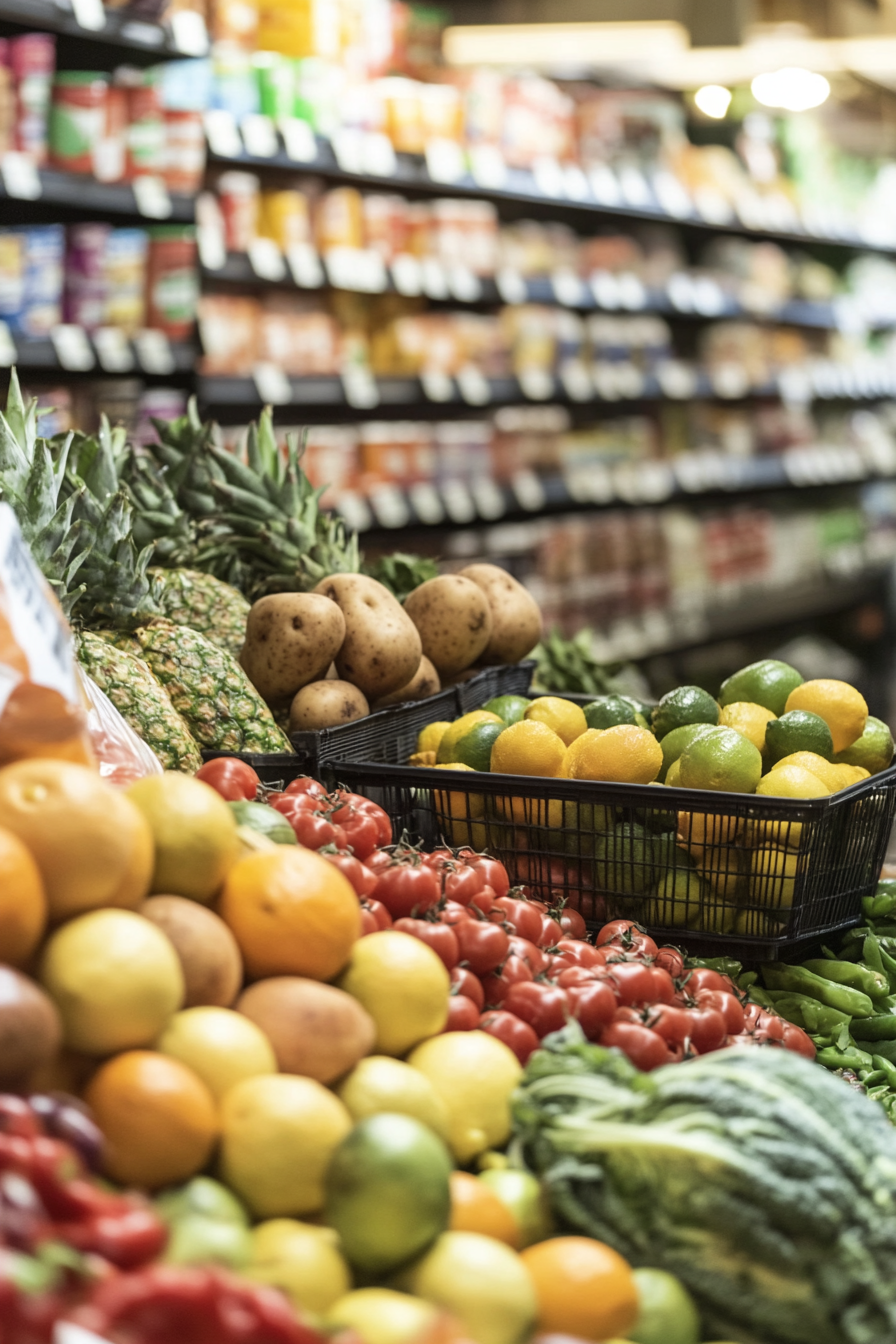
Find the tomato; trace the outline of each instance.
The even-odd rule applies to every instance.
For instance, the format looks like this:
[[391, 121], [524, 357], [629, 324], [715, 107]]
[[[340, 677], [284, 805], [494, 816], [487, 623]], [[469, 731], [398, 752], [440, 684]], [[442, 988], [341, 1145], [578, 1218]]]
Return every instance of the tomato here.
[[702, 1055], [720, 1048], [728, 1034], [725, 1027], [725, 1020], [721, 1012], [711, 1006], [700, 1006], [686, 1010], [690, 1025], [689, 1035], [695, 1049]]
[[362, 905], [361, 910], [361, 937], [380, 931], [374, 915], [367, 907]]
[[498, 898], [506, 897], [510, 889], [510, 881], [505, 865], [499, 861], [487, 856], [478, 856], [470, 860], [472, 866], [483, 874], [485, 882], [492, 887]]
[[489, 917], [496, 922], [506, 921], [516, 934], [533, 942], [537, 942], [542, 928], [542, 915], [527, 902], [506, 896], [495, 898]]
[[227, 801], [254, 801], [261, 786], [260, 778], [249, 764], [235, 757], [218, 757], [204, 764], [196, 774], [196, 778], [206, 784]]
[[597, 934], [596, 945], [601, 946], [608, 943], [616, 944], [626, 951], [633, 952], [645, 957], [655, 957], [658, 950], [656, 943], [633, 921], [619, 919], [606, 924]]
[[459, 962], [459, 951], [457, 939], [452, 928], [443, 923], [420, 919], [401, 917], [394, 922], [394, 929], [407, 933], [429, 946], [439, 957], [450, 972]]
[[317, 810], [319, 801], [306, 794], [287, 795], [282, 794], [271, 797], [271, 805], [283, 815], [292, 827], [299, 843], [309, 849], [318, 850], [326, 846], [333, 846], [338, 850], [346, 849], [346, 836], [342, 827], [332, 823], [322, 811]]
[[351, 853], [325, 849], [320, 851], [321, 855], [341, 871], [351, 884], [358, 896], [363, 897], [371, 895], [377, 883], [377, 875], [372, 872], [357, 858]]
[[[355, 811], [362, 812], [373, 818], [377, 826], [377, 847], [383, 847], [392, 843], [392, 826], [390, 818], [382, 807], [360, 794], [350, 793], [338, 788], [332, 796], [341, 811], [342, 807], [349, 807]], [[338, 817], [338, 823], [343, 824], [342, 818]]]
[[[747, 1005], [745, 1012], [746, 1025], [744, 1034], [753, 1034], [760, 1044], [783, 1044], [785, 1037], [785, 1029], [788, 1024], [779, 1016], [756, 1005]], [[751, 1019], [749, 1009], [755, 1007], [759, 1008], [758, 1014]]]
[[494, 891], [490, 886], [486, 885], [483, 889], [474, 896], [469, 907], [472, 912], [478, 912], [490, 919], [495, 906], [495, 895]]
[[462, 994], [450, 996], [448, 1008], [448, 1017], [442, 1032], [469, 1031], [478, 1029], [480, 1020], [480, 1007], [473, 1001]]
[[623, 1052], [637, 1069], [646, 1072], [668, 1063], [673, 1062], [674, 1058], [664, 1040], [657, 1033], [642, 1025], [625, 1021], [613, 1021], [600, 1034], [600, 1044], [608, 1048], [617, 1048]]
[[626, 1005], [650, 1003], [654, 1001], [652, 968], [640, 962], [621, 962], [612, 964], [608, 967], [612, 976], [612, 982], [616, 987], [616, 995], [620, 1004]]
[[440, 894], [438, 877], [433, 870], [422, 865], [396, 862], [380, 872], [374, 892], [375, 896], [382, 901], [393, 918], [409, 916], [415, 913], [423, 914], [438, 903]]
[[814, 1060], [816, 1056], [816, 1047], [804, 1030], [794, 1024], [786, 1023], [784, 1027], [783, 1044], [785, 1048], [803, 1055], [809, 1059]]
[[567, 993], [572, 1015], [580, 1024], [587, 1038], [594, 1041], [598, 1039], [602, 1031], [611, 1021], [617, 1009], [615, 996], [609, 983], [592, 980], [589, 984], [572, 986]]
[[501, 927], [486, 921], [470, 920], [462, 920], [454, 926], [459, 948], [461, 960], [466, 962], [477, 975], [485, 975], [495, 970], [505, 959], [509, 952], [509, 938]]
[[485, 889], [488, 885], [483, 874], [476, 869], [466, 866], [451, 866], [443, 868], [444, 896], [466, 906], [470, 905], [475, 897]]
[[389, 851], [382, 849], [375, 849], [364, 862], [366, 867], [372, 871], [377, 873], [390, 866], [393, 861], [392, 855]]
[[736, 1035], [744, 1030], [745, 1022], [744, 1008], [739, 999], [733, 993], [704, 989], [696, 992], [693, 1000], [701, 1007], [708, 1006], [717, 1010], [721, 1013], [725, 1022], [727, 1034]]
[[499, 1039], [512, 1050], [522, 1065], [526, 1064], [530, 1056], [539, 1046], [539, 1039], [531, 1027], [513, 1014], [503, 1010], [491, 1010], [482, 1015], [479, 1021], [479, 1029]]
[[684, 1044], [692, 1035], [692, 1024], [687, 1010], [676, 1005], [660, 1004], [646, 1009], [642, 1014], [643, 1024], [661, 1036], [669, 1045]]
[[486, 1002], [492, 1005], [501, 1005], [514, 984], [532, 982], [532, 973], [527, 963], [518, 957], [510, 955], [499, 969], [483, 978], [482, 986]]
[[440, 873], [446, 864], [454, 862], [454, 855], [453, 851], [446, 847], [441, 847], [428, 853], [423, 856], [423, 861], [426, 866], [431, 867]]
[[720, 992], [732, 992], [733, 986], [731, 979], [712, 969], [700, 967], [687, 972], [683, 987], [686, 993], [695, 996], [698, 990], [708, 989]]
[[571, 957], [575, 964], [590, 967], [605, 964], [605, 956], [602, 952], [586, 942], [577, 939], [563, 938], [557, 945], [557, 950], [560, 955]]
[[453, 901], [447, 901], [440, 911], [439, 916], [440, 922], [450, 925], [454, 925], [463, 921], [468, 921], [475, 918], [466, 907]]
[[548, 968], [548, 960], [545, 954], [536, 944], [516, 935], [511, 935], [509, 939], [509, 951], [519, 957], [529, 966], [534, 977], [542, 973]]
[[[556, 977], [555, 982], [559, 987], [566, 990], [592, 984], [597, 982], [592, 969], [578, 965], [564, 967]], [[552, 969], [556, 969], [556, 965]]]
[[476, 975], [467, 968], [456, 965], [450, 972], [452, 991], [473, 1000], [481, 1011], [485, 1002], [482, 984]]
[[355, 856], [362, 862], [377, 849], [379, 841], [379, 831], [376, 820], [362, 809], [358, 808], [352, 803], [347, 803], [331, 813], [331, 818], [334, 824], [342, 826], [346, 834], [347, 842]]
[[504, 1008], [529, 1024], [540, 1038], [565, 1026], [569, 1012], [569, 1000], [565, 991], [553, 985], [532, 982], [518, 984], [512, 987], [504, 1001]]
[[369, 897], [362, 899], [362, 908], [366, 909], [374, 916], [378, 929], [383, 930], [392, 927], [392, 918], [389, 912], [380, 900]]
[[658, 967], [666, 970], [674, 980], [679, 980], [684, 974], [684, 957], [678, 949], [667, 946], [658, 950], [654, 964]]
[[570, 938], [585, 939], [587, 934], [587, 927], [583, 916], [576, 910], [566, 906], [559, 915], [558, 921], [565, 935]]
[[319, 781], [309, 776], [301, 776], [286, 786], [284, 793], [291, 795], [300, 795], [304, 794], [319, 799], [325, 799], [327, 795], [325, 788]]
[[552, 918], [548, 915], [543, 915], [541, 931], [538, 941], [538, 945], [542, 948], [550, 948], [555, 946], [563, 937], [563, 932], [559, 924]]

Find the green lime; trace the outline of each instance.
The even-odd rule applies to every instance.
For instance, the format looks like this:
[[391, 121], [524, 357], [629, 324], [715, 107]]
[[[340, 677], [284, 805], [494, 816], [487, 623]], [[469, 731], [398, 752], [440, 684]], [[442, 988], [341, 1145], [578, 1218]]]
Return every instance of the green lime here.
[[530, 703], [529, 698], [519, 695], [507, 694], [492, 698], [483, 706], [484, 710], [498, 715], [506, 725], [517, 723], [523, 719]]
[[237, 823], [265, 836], [276, 844], [297, 845], [296, 834], [284, 816], [268, 804], [249, 801], [236, 801], [229, 804]]
[[894, 741], [892, 733], [887, 724], [877, 718], [868, 716], [862, 736], [844, 750], [834, 756], [834, 762], [863, 767], [873, 774], [885, 769], [891, 764], [894, 752]]
[[733, 729], [720, 727], [699, 736], [685, 749], [680, 758], [680, 783], [684, 788], [754, 793], [762, 775], [762, 757], [757, 747], [742, 734]]
[[721, 686], [718, 703], [722, 706], [738, 702], [748, 702], [761, 705], [779, 717], [783, 715], [789, 694], [805, 680], [798, 671], [786, 663], [771, 659], [764, 659], [749, 665], [732, 674]]
[[220, 1222], [233, 1223], [244, 1227], [248, 1226], [248, 1215], [244, 1207], [228, 1188], [219, 1182], [207, 1176], [197, 1176], [180, 1188], [167, 1192], [155, 1200], [156, 1210], [167, 1223], [174, 1223], [187, 1217], [201, 1217]]
[[593, 701], [583, 707], [588, 728], [604, 729], [621, 724], [631, 724], [646, 728], [650, 725], [630, 699], [617, 695], [608, 695]]
[[517, 1169], [506, 1168], [502, 1169], [488, 1169], [480, 1173], [479, 1180], [490, 1187], [513, 1216], [520, 1233], [520, 1250], [552, 1235], [552, 1220], [547, 1200], [538, 1179], [529, 1172]]
[[673, 835], [656, 835], [637, 823], [621, 823], [608, 833], [598, 838], [595, 847], [595, 867], [596, 885], [610, 892], [626, 895], [642, 894], [650, 889], [656, 879], [656, 874], [671, 862], [675, 847]]
[[698, 737], [711, 729], [712, 725], [708, 723], [689, 723], [675, 729], [668, 733], [661, 739], [660, 744], [663, 754], [663, 763], [659, 777], [660, 783], [665, 782], [668, 771], [673, 762], [679, 758], [686, 747]]
[[719, 721], [719, 705], [708, 692], [697, 686], [681, 686], [669, 692], [661, 698], [652, 715], [652, 727], [657, 738], [661, 739], [673, 730], [682, 726], [695, 723], [717, 725]]
[[492, 747], [496, 739], [508, 725], [501, 723], [484, 722], [473, 725], [454, 747], [452, 764], [460, 763], [479, 771], [489, 771]]
[[791, 710], [775, 720], [771, 720], [766, 727], [766, 753], [772, 764], [798, 751], [812, 752], [831, 762], [833, 758], [833, 740], [829, 727], [822, 718], [805, 710]]
[[667, 869], [660, 875], [653, 898], [648, 905], [645, 918], [649, 924], [664, 927], [680, 927], [697, 928], [700, 924], [704, 884], [691, 859], [680, 849], [674, 856], [676, 867]]
[[325, 1183], [325, 1220], [338, 1234], [344, 1254], [356, 1270], [376, 1274], [388, 1273], [421, 1252], [448, 1226], [450, 1210], [449, 1176], [454, 1164], [444, 1143], [425, 1125], [410, 1116], [393, 1113], [380, 1113], [361, 1120], [336, 1149], [327, 1168]]
[[627, 1333], [632, 1344], [699, 1344], [701, 1337], [701, 1325], [699, 1313], [694, 1300], [681, 1282], [674, 1275], [660, 1270], [643, 1268], [634, 1270], [639, 1300], [639, 1315], [635, 1327]]

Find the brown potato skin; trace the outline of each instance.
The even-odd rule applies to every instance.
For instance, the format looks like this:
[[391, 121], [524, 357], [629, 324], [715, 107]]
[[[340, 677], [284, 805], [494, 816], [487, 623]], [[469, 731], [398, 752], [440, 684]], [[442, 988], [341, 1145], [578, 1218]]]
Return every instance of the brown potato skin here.
[[442, 678], [450, 678], [477, 662], [491, 637], [492, 617], [488, 600], [481, 587], [460, 575], [443, 575], [420, 584], [406, 599], [405, 610], [419, 630], [424, 653], [432, 662]]
[[242, 960], [236, 941], [227, 925], [211, 910], [192, 900], [177, 896], [159, 895], [148, 898], [139, 909], [139, 913], [154, 923], [171, 941], [182, 967], [185, 984], [184, 1009], [199, 1006], [230, 1007], [240, 990], [243, 980]]
[[367, 716], [370, 712], [368, 703], [362, 692], [355, 686], [343, 680], [322, 679], [314, 682], [302, 688], [295, 697], [290, 708], [289, 732], [315, 730], [338, 726]]
[[484, 665], [509, 664], [521, 661], [532, 651], [541, 638], [543, 629], [541, 611], [531, 594], [511, 575], [500, 566], [484, 563], [469, 566], [460, 571], [461, 575], [476, 584], [486, 596], [491, 611], [492, 621], [491, 636], [480, 658]]
[[373, 1048], [376, 1033], [373, 1020], [357, 1000], [338, 988], [300, 977], [280, 976], [259, 981], [245, 990], [236, 1004], [237, 1010], [255, 1023], [270, 1040], [280, 1071], [313, 1078], [328, 1085], [346, 1073]]
[[47, 1064], [59, 1052], [62, 1042], [62, 1026], [55, 1004], [42, 988], [27, 976], [12, 967], [0, 965], [0, 1082], [3, 1087], [19, 1085], [34, 1070]]
[[442, 688], [439, 675], [432, 663], [426, 656], [422, 654], [418, 670], [407, 685], [375, 702], [370, 708], [374, 710], [411, 701], [422, 700], [438, 692]]
[[358, 687], [368, 701], [376, 700], [406, 685], [418, 668], [422, 651], [420, 637], [412, 621], [400, 604], [386, 588], [375, 580], [361, 574], [339, 574], [323, 579], [313, 591], [337, 604], [341, 608], [346, 628], [345, 639], [334, 661], [340, 678]]
[[240, 655], [240, 662], [253, 684], [265, 700], [273, 706], [287, 706], [300, 688], [323, 677], [345, 638], [345, 621], [341, 610], [325, 598], [312, 593], [278, 593], [261, 598], [252, 605], [247, 618], [246, 640]]

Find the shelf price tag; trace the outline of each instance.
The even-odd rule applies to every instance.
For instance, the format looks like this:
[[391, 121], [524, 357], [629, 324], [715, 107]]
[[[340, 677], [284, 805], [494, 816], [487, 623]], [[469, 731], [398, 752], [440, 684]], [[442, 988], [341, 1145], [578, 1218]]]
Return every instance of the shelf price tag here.
[[425, 294], [434, 301], [443, 301], [449, 298], [448, 283], [444, 268], [439, 260], [434, 257], [424, 257], [422, 264], [423, 289]]
[[458, 480], [448, 480], [442, 486], [442, 498], [449, 517], [456, 525], [464, 525], [474, 520], [476, 516], [476, 508], [466, 485]]
[[544, 508], [545, 502], [545, 494], [543, 486], [536, 474], [528, 469], [516, 473], [511, 480], [511, 488], [521, 508], [530, 512], [537, 512]]
[[336, 506], [339, 512], [351, 530], [356, 531], [366, 531], [372, 526], [373, 518], [367, 500], [362, 496], [354, 492], [347, 491], [340, 494]]
[[264, 114], [254, 113], [244, 117], [241, 124], [242, 136], [247, 153], [253, 157], [268, 159], [273, 158], [277, 155], [279, 147], [274, 120]]
[[364, 171], [363, 148], [363, 133], [355, 128], [343, 127], [334, 133], [332, 140], [332, 149], [339, 167], [343, 172], [355, 175], [362, 175]]
[[223, 269], [226, 263], [226, 253], [223, 229], [204, 223], [197, 226], [197, 246], [200, 262], [203, 268], [209, 271], [217, 271]]
[[255, 365], [253, 372], [253, 380], [260, 399], [264, 404], [283, 405], [292, 402], [292, 388], [289, 378], [280, 367], [269, 362], [262, 362]]
[[724, 399], [738, 399], [744, 397], [749, 389], [749, 378], [743, 365], [734, 361], [727, 361], [718, 365], [711, 374], [711, 381], [713, 389], [718, 396]]
[[18, 151], [11, 151], [4, 155], [0, 163], [0, 169], [6, 194], [14, 199], [37, 200], [41, 196], [42, 190], [39, 173], [34, 161], [29, 155]]
[[434, 525], [440, 523], [446, 515], [437, 489], [430, 482], [420, 482], [411, 486], [408, 493], [411, 504], [419, 520], [425, 524]]
[[80, 27], [91, 32], [100, 32], [106, 27], [106, 17], [104, 8], [101, 0], [72, 0], [72, 9], [76, 20]]
[[613, 169], [603, 163], [591, 169], [589, 177], [591, 192], [598, 204], [607, 207], [615, 207], [622, 205], [622, 195], [618, 179]]
[[355, 409], [370, 410], [379, 405], [380, 395], [376, 381], [368, 369], [356, 366], [351, 366], [343, 370], [341, 377], [343, 390], [347, 403]]
[[388, 136], [381, 132], [374, 132], [364, 134], [361, 149], [363, 169], [368, 175], [388, 178], [395, 176], [397, 169], [397, 161], [393, 145]]
[[204, 124], [208, 143], [213, 155], [223, 159], [236, 159], [241, 156], [243, 148], [236, 122], [231, 113], [224, 109], [214, 109], [204, 113]]
[[385, 290], [387, 282], [385, 267], [381, 255], [371, 249], [361, 249], [346, 247], [337, 247], [329, 250], [323, 258], [329, 282], [335, 287], [365, 293], [379, 293]]
[[495, 277], [496, 288], [503, 302], [510, 305], [519, 305], [525, 303], [528, 297], [528, 286], [522, 275], [517, 271], [506, 266], [498, 271]]
[[108, 373], [128, 373], [134, 368], [134, 355], [128, 342], [120, 328], [110, 327], [99, 327], [93, 334], [93, 341], [101, 367]]
[[410, 520], [410, 512], [407, 501], [401, 491], [395, 485], [385, 484], [370, 492], [370, 503], [377, 520], [382, 527], [392, 529], [404, 527]]
[[165, 183], [161, 178], [153, 176], [136, 177], [132, 184], [132, 188], [138, 212], [146, 218], [160, 220], [168, 218], [172, 212], [172, 202]]
[[16, 362], [17, 354], [15, 345], [7, 323], [0, 319], [0, 367], [9, 368]]
[[166, 377], [175, 371], [176, 364], [170, 341], [165, 333], [157, 329], [148, 328], [135, 333], [134, 342], [139, 362], [145, 372]]
[[392, 283], [396, 291], [404, 297], [417, 297], [422, 293], [423, 285], [423, 275], [419, 260], [411, 254], [403, 253], [396, 256], [391, 266]]
[[577, 308], [583, 305], [585, 294], [583, 284], [578, 275], [568, 269], [559, 269], [551, 275], [551, 284], [556, 302], [564, 307]]
[[674, 219], [684, 219], [692, 215], [693, 207], [687, 191], [673, 174], [667, 170], [660, 170], [653, 176], [653, 191], [662, 210]]
[[551, 199], [561, 199], [565, 194], [565, 180], [563, 170], [555, 158], [540, 158], [534, 162], [532, 171], [536, 190], [542, 195]]
[[287, 156], [293, 161], [301, 163], [313, 163], [317, 157], [317, 144], [313, 131], [309, 123], [297, 117], [286, 117], [279, 120], [277, 124], [284, 143]]
[[473, 178], [477, 185], [485, 190], [501, 190], [506, 186], [508, 173], [506, 164], [500, 152], [496, 146], [485, 144], [474, 146], [470, 153], [470, 165]]
[[306, 289], [315, 289], [322, 286], [325, 278], [319, 255], [312, 245], [305, 243], [291, 245], [286, 253], [287, 261], [295, 283], [298, 287]]
[[183, 55], [197, 57], [201, 57], [207, 54], [209, 47], [209, 39], [204, 17], [196, 11], [184, 9], [175, 11], [171, 19], [171, 27], [174, 44]]
[[657, 376], [663, 393], [670, 398], [682, 400], [693, 396], [696, 389], [696, 376], [692, 368], [680, 361], [669, 359], [658, 370]]
[[491, 521], [503, 516], [506, 511], [506, 506], [503, 492], [497, 483], [490, 477], [478, 477], [470, 484], [475, 505], [479, 516], [486, 521]]
[[620, 172], [619, 181], [622, 198], [629, 205], [638, 209], [648, 209], [654, 204], [649, 184], [643, 172], [633, 165], [625, 165]]
[[448, 271], [448, 283], [451, 294], [460, 303], [476, 303], [482, 298], [482, 285], [478, 276], [466, 266], [461, 264], [453, 264]]
[[573, 163], [563, 167], [564, 185], [564, 193], [571, 201], [584, 202], [588, 200], [591, 194], [587, 177], [581, 168]]
[[553, 376], [546, 370], [538, 368], [532, 368], [521, 371], [518, 377], [519, 384], [524, 396], [529, 400], [538, 401], [548, 400], [554, 393], [555, 388]]
[[282, 252], [272, 238], [256, 238], [250, 243], [248, 255], [251, 267], [258, 278], [272, 283], [279, 283], [286, 277], [286, 266]]
[[59, 364], [64, 370], [72, 372], [86, 372], [95, 367], [95, 357], [84, 329], [77, 324], [60, 324], [51, 329], [50, 335]]
[[567, 396], [573, 401], [580, 402], [586, 402], [593, 398], [594, 392], [594, 386], [586, 366], [581, 359], [572, 358], [565, 361], [560, 370], [560, 378]]
[[695, 303], [694, 285], [692, 278], [686, 271], [675, 272], [669, 277], [666, 287], [668, 298], [673, 308], [682, 313], [690, 313], [694, 311]]
[[621, 306], [628, 311], [640, 311], [646, 306], [647, 296], [645, 288], [640, 278], [634, 272], [622, 272], [618, 278], [619, 295]]
[[590, 283], [595, 302], [599, 308], [610, 311], [616, 311], [621, 306], [621, 299], [619, 283], [615, 274], [609, 271], [599, 270], [592, 274]]
[[428, 400], [437, 403], [446, 403], [452, 401], [454, 397], [454, 387], [450, 376], [440, 370], [423, 370], [420, 375], [420, 381], [424, 394]]
[[466, 165], [462, 148], [458, 142], [445, 138], [434, 138], [427, 143], [425, 150], [425, 160], [428, 175], [432, 181], [448, 185], [458, 182], [466, 175]]
[[479, 369], [474, 364], [467, 364], [458, 371], [457, 378], [458, 389], [463, 400], [468, 404], [474, 406], [483, 406], [489, 404], [491, 400], [491, 390], [488, 381]]

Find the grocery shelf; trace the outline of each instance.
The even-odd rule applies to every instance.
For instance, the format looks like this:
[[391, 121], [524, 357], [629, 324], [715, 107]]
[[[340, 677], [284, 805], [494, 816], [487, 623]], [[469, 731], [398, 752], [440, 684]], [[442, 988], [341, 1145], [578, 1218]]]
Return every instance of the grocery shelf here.
[[47, 207], [99, 216], [125, 216], [145, 220], [148, 224], [164, 222], [192, 222], [194, 218], [194, 197], [174, 194], [169, 195], [170, 211], [165, 214], [155, 213], [157, 197], [148, 203], [154, 208], [152, 214], [147, 207], [147, 199], [130, 183], [102, 183], [91, 177], [52, 169], [41, 169], [36, 173], [37, 194], [28, 194], [31, 182], [13, 183], [4, 163], [0, 159], [0, 201], [6, 201], [27, 209], [30, 218], [35, 218]]
[[81, 332], [72, 343], [69, 327], [64, 335], [70, 338], [57, 343], [50, 338], [12, 338], [13, 350], [5, 356], [21, 370], [51, 372], [69, 376], [74, 373], [87, 373], [97, 376], [127, 374], [168, 377], [191, 374], [195, 366], [197, 351], [192, 343], [159, 341], [159, 334], [151, 332], [147, 341], [140, 339], [129, 341], [113, 333], [113, 339], [106, 345], [100, 336], [92, 338]]
[[[121, 62], [126, 52], [128, 61], [157, 60], [204, 54], [202, 28], [198, 28], [194, 18], [188, 21], [186, 33], [179, 25], [173, 27], [145, 19], [126, 9], [119, 10], [92, 3], [69, 3], [65, 0], [0, 0], [0, 31], [5, 33], [11, 30], [50, 32], [80, 44], [90, 43], [93, 67], [96, 67], [98, 49], [109, 47], [111, 58]], [[66, 42], [66, 54], [76, 61], [79, 53], [70, 51]]]

